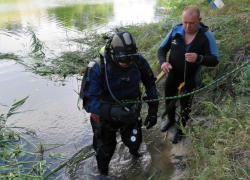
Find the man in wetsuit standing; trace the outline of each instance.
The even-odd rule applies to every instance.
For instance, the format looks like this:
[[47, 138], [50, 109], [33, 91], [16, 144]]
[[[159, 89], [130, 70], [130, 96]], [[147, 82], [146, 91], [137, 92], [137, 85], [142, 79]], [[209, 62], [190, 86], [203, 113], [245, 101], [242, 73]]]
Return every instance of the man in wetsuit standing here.
[[[171, 30], [163, 41], [159, 48], [157, 53], [159, 62], [161, 66], [162, 71], [164, 71], [168, 76], [165, 83], [165, 97], [175, 96], [179, 86], [184, 82], [185, 84], [183, 88], [184, 92], [187, 93], [192, 92], [196, 87], [199, 80], [199, 74], [202, 66], [214, 67], [218, 64], [219, 60], [219, 56], [215, 38], [205, 25], [201, 22], [200, 11], [198, 7], [193, 5], [190, 5], [185, 8], [182, 14], [182, 24], [176, 26]], [[181, 110], [179, 119], [176, 124], [175, 131], [172, 141], [175, 145], [179, 141], [180, 141], [183, 134], [180, 126], [185, 127], [186, 123], [190, 116], [191, 110], [191, 106], [193, 95], [189, 95], [180, 99]], [[168, 121], [161, 127], [161, 131], [164, 132], [168, 130], [172, 126], [175, 124], [175, 116], [176, 106], [174, 105], [168, 113]], [[166, 62], [166, 56], [169, 50], [171, 51], [169, 56], [169, 60], [170, 61]], [[166, 108], [170, 104], [171, 100], [165, 100]], [[173, 69], [169, 70], [169, 63]]]

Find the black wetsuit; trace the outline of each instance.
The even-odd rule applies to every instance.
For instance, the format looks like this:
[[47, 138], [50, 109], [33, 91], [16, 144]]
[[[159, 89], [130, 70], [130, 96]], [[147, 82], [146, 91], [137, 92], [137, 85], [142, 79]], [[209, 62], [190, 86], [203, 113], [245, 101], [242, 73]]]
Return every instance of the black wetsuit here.
[[[166, 62], [166, 56], [169, 50], [171, 50], [169, 57], [169, 63], [172, 65], [173, 69], [171, 69], [165, 83], [165, 96], [168, 97], [176, 95], [178, 88], [181, 83], [185, 82], [185, 87], [186, 93], [191, 92], [196, 88], [197, 82], [199, 82], [199, 74], [202, 66], [213, 67], [217, 65], [219, 60], [219, 56], [215, 39], [214, 37], [208, 29], [209, 28], [202, 23], [200, 23], [198, 32], [196, 36], [193, 41], [189, 44], [185, 46], [185, 33], [182, 24], [174, 27], [168, 34], [160, 46], [157, 53], [160, 65]], [[192, 96], [187, 96], [180, 99], [182, 123], [185, 127], [186, 122], [189, 118], [189, 115], [191, 111]], [[189, 53], [187, 52], [197, 53], [197, 58], [196, 63], [191, 63], [185, 60], [185, 53]], [[170, 121], [175, 121], [175, 112], [176, 108], [175, 106], [168, 112], [168, 117]], [[166, 107], [168, 106], [171, 100], [166, 100]]]

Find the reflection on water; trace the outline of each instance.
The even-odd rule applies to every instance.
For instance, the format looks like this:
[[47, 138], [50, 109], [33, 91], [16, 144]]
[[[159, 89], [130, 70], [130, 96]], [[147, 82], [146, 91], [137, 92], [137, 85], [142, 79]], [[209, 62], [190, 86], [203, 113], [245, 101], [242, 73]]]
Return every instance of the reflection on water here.
[[74, 28], [80, 31], [87, 30], [91, 30], [96, 26], [107, 23], [109, 22], [109, 18], [111, 18], [114, 16], [113, 11], [113, 3], [108, 3], [110, 4], [92, 4], [82, 5], [80, 4], [71, 6], [63, 7], [59, 7], [51, 9], [48, 10], [48, 14], [50, 18], [54, 17], [57, 19], [54, 21], [60, 22], [62, 27], [63, 26], [69, 28]]
[[[118, 26], [123, 25], [142, 23], [147, 23], [157, 21], [158, 17], [155, 12], [156, 0], [83, 0], [73, 0], [75, 1], [67, 0], [0, 0], [0, 53], [8, 53], [12, 52], [18, 55], [27, 56], [29, 52], [29, 48], [31, 43], [27, 33], [29, 29], [33, 30], [39, 39], [46, 44], [46, 46], [56, 54], [58, 54], [63, 51], [67, 51], [76, 50], [77, 44], [70, 40], [84, 37], [86, 32], [94, 31], [98, 33], [107, 31]], [[7, 45], [3, 42], [8, 42]]]

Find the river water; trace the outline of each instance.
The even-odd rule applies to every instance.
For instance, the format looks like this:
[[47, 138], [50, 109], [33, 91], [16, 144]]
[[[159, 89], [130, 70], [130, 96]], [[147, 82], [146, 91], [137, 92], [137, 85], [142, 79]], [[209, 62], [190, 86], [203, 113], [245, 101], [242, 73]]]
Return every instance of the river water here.
[[68, 47], [74, 42], [68, 42], [72, 39], [84, 36], [86, 32], [94, 31], [97, 32], [104, 32], [120, 25], [125, 25], [143, 23], [148, 23], [156, 21], [163, 17], [155, 12], [156, 1], [157, 0], [76, 0], [72, 1], [70, 0], [0, 0], [0, 52], [4, 53], [11, 52], [17, 54], [26, 55], [29, 53], [30, 39], [28, 35], [30, 30], [34, 31], [37, 37], [50, 49], [55, 53], [58, 53], [64, 50], [68, 51], [75, 47]]
[[[47, 48], [57, 54], [63, 51], [73, 50], [78, 47], [70, 40], [79, 37], [83, 37], [86, 32], [104, 32], [110, 29], [121, 25], [125, 25], [156, 22], [163, 17], [156, 12], [157, 0], [151, 0], [51, 0], [0, 0], [0, 53], [13, 53], [24, 58], [28, 57], [30, 52], [29, 46], [31, 45], [29, 33], [30, 30], [34, 31], [38, 38], [45, 43]], [[55, 153], [65, 153], [67, 158], [71, 157], [78, 150], [85, 145], [92, 143], [92, 130], [88, 119], [89, 115], [77, 106], [78, 93], [80, 85], [75, 76], [67, 78], [63, 86], [60, 81], [51, 81], [28, 71], [21, 65], [12, 60], [4, 59], [0, 59], [0, 113], [7, 113], [9, 106], [15, 102], [29, 96], [25, 103], [17, 110], [24, 113], [22, 113], [11, 116], [8, 120], [8, 126], [24, 127], [36, 130], [36, 136], [32, 137], [27, 135], [28, 140], [37, 145], [41, 142], [45, 144], [62, 144], [64, 145], [52, 150]], [[173, 165], [168, 158], [171, 144], [163, 141], [163, 135], [159, 133], [159, 129], [152, 131], [144, 132], [145, 138], [141, 148], [142, 157], [136, 160], [132, 159], [126, 149], [120, 142], [110, 165], [111, 168], [110, 173], [111, 179], [147, 179], [154, 173], [154, 179], [168, 178], [173, 172]], [[98, 179], [98, 174], [96, 174], [96, 164], [93, 156], [83, 163], [83, 170], [86, 166], [90, 172], [91, 179]], [[55, 174], [54, 179], [69, 179], [68, 175], [62, 170]], [[56, 168], [60, 160], [50, 160]], [[150, 145], [151, 140], [153, 145]]]

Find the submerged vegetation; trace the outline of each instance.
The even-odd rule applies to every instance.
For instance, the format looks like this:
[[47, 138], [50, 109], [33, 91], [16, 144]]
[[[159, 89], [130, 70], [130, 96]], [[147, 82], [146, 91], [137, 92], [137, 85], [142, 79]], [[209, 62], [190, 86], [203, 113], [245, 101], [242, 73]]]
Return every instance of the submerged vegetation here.
[[[0, 117], [0, 160], [1, 164], [0, 169], [0, 179], [35, 179], [43, 176], [43, 175], [46, 170], [45, 166], [46, 160], [41, 158], [43, 152], [39, 151], [39, 148], [37, 147], [29, 141], [25, 139], [17, 129], [17, 127], [10, 127], [6, 126], [7, 119], [11, 116], [18, 113], [23, 113], [21, 112], [16, 112], [19, 107], [26, 101], [28, 97], [14, 103], [6, 114], [1, 114]], [[36, 131], [23, 128], [29, 133]], [[29, 151], [27, 150], [27, 146], [30, 146]], [[32, 148], [35, 152], [31, 152]], [[4, 163], [6, 165], [1, 165]]]
[[7, 54], [0, 53], [0, 59], [11, 59], [18, 60], [18, 56], [17, 56], [12, 53], [5, 53]]
[[[250, 76], [249, 63], [245, 67], [200, 93], [196, 94], [193, 104], [193, 112], [190, 120], [184, 132], [191, 141], [187, 153], [182, 159], [180, 166], [185, 172], [184, 179], [250, 179], [250, 99], [249, 95], [250, 91]], [[137, 44], [139, 51], [151, 64], [156, 75], [160, 72], [157, 56], [157, 49], [169, 30], [174, 26], [181, 23], [181, 15], [183, 8], [187, 5], [194, 4], [201, 8], [203, 18], [202, 22], [209, 26], [210, 30], [215, 36], [219, 50], [220, 62], [216, 68], [203, 68], [202, 73], [202, 82], [200, 82], [200, 87], [206, 86], [216, 80], [238, 67], [245, 62], [250, 60], [250, 23], [250, 15], [249, 0], [224, 0], [226, 6], [221, 9], [211, 9], [211, 4], [207, 5], [207, 1], [200, 0], [196, 1], [191, 0], [175, 1], [169, 0], [165, 2], [157, 1], [162, 6], [166, 6], [165, 10], [170, 16], [163, 22], [148, 24], [127, 26], [123, 26], [118, 29], [128, 29], [136, 38]], [[88, 62], [97, 57], [100, 49], [105, 43], [101, 36], [111, 33], [109, 32], [99, 35], [94, 32], [83, 39], [78, 39], [79, 47], [78, 51], [63, 52], [60, 57], [45, 59], [44, 54], [44, 49], [45, 45], [37, 39], [34, 33], [31, 33], [33, 41], [32, 48], [32, 52], [36, 54], [37, 60], [32, 66], [27, 66], [35, 72], [45, 76], [57, 75], [60, 79], [72, 75], [77, 74], [81, 76]], [[36, 154], [39, 163], [31, 165], [32, 169], [26, 169], [23, 163], [16, 161], [15, 157], [25, 154], [32, 154], [23, 149], [23, 145], [14, 142], [20, 138], [19, 133], [5, 126], [6, 121], [10, 114], [0, 116], [1, 128], [0, 130], [1, 160], [7, 163], [5, 167], [0, 166], [1, 177], [11, 178], [14, 176], [25, 174], [23, 177], [35, 176], [39, 179], [43, 176], [45, 161], [41, 159], [41, 154]], [[9, 54], [0, 54], [0, 59], [6, 58], [15, 59], [19, 59], [15, 55]], [[19, 169], [24, 168], [28, 175]], [[11, 113], [18, 108], [13, 108]], [[13, 107], [18, 104], [14, 103]], [[12, 165], [16, 165], [14, 169]], [[26, 63], [19, 60], [19, 62]]]
[[[8, 126], [7, 121], [10, 116], [21, 113], [26, 113], [29, 111], [17, 111], [25, 102], [28, 98], [28, 96], [12, 104], [7, 113], [3, 114], [0, 114], [0, 153], [0, 179], [10, 179], [20, 180], [27, 179], [25, 180], [44, 179], [49, 179], [49, 175], [50, 176], [58, 171], [52, 171], [52, 164], [47, 162], [47, 159], [55, 158], [62, 159], [64, 158], [64, 154], [57, 154], [50, 151], [64, 144], [46, 144], [39, 142], [37, 146], [30, 141], [25, 137], [30, 136], [36, 137], [36, 130], [24, 127]], [[0, 104], [2, 106], [6, 106], [8, 105]], [[46, 154], [47, 151], [52, 153]]]

